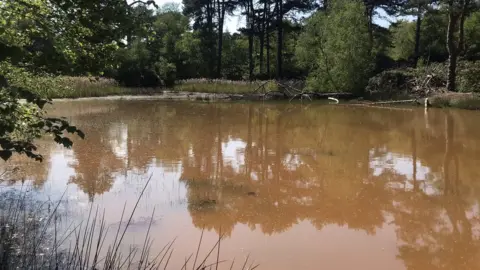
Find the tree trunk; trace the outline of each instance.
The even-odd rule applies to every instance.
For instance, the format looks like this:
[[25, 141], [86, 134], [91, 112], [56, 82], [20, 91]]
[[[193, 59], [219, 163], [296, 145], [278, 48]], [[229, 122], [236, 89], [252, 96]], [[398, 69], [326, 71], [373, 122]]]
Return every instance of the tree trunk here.
[[447, 47], [449, 55], [448, 73], [447, 88], [448, 91], [456, 91], [456, 69], [457, 63], [458, 49], [455, 40], [455, 32], [458, 19], [458, 14], [454, 2], [456, 0], [451, 0], [448, 2], [449, 10], [449, 18], [447, 34]]
[[277, 0], [277, 60], [276, 75], [276, 79], [278, 80], [282, 79], [283, 75], [282, 73], [283, 49], [283, 24], [282, 26], [283, 18], [283, 0]]
[[254, 67], [253, 56], [253, 42], [254, 22], [254, 21], [253, 1], [249, 0], [247, 8], [247, 23], [249, 28], [248, 31], [248, 39], [249, 47], [248, 45], [249, 59], [249, 80], [253, 82], [253, 71]]
[[220, 0], [217, 0], [218, 24], [218, 46], [217, 51], [218, 49], [217, 58], [217, 78], [221, 78], [222, 77], [221, 73], [222, 69], [222, 60], [223, 40], [223, 31], [225, 12], [225, 0], [223, 0], [220, 4]]
[[262, 33], [260, 35], [260, 44], [259, 61], [259, 72], [262, 76], [264, 72], [264, 38], [264, 34], [262, 29]]
[[264, 72], [264, 51], [265, 39], [266, 27], [267, 7], [267, 1], [264, 2], [263, 18], [262, 25], [260, 33], [260, 46], [259, 65], [259, 72], [262, 76]]
[[269, 27], [269, 23], [267, 23], [267, 29], [265, 35], [266, 33], [266, 72], [269, 79], [271, 78], [270, 60], [270, 36]]
[[414, 67], [417, 67], [418, 61], [420, 57], [420, 41], [421, 33], [422, 13], [422, 8], [420, 3], [419, 2], [417, 9], [417, 15], [416, 26], [415, 39], [414, 58], [414, 64], [413, 62]]
[[457, 58], [457, 54], [455, 53], [451, 53], [449, 57], [448, 69], [448, 73], [447, 90], [452, 92], [456, 91], [456, 74]]
[[127, 47], [130, 48], [132, 47], [132, 42], [133, 40], [131, 31], [130, 29], [127, 35]]
[[458, 45], [459, 54], [464, 54], [466, 49], [465, 39], [464, 28], [465, 21], [468, 14], [469, 0], [463, 0], [462, 3], [462, 8], [460, 16], [459, 35], [459, 47]]
[[207, 18], [208, 38], [208, 44], [210, 44], [209, 48], [208, 49], [208, 59], [209, 77], [212, 78], [214, 77], [214, 64], [215, 66], [214, 59], [215, 55], [214, 42], [215, 44], [213, 33], [214, 35], [213, 26], [213, 18], [214, 12], [211, 1], [207, 5]]
[[217, 78], [221, 78], [222, 76], [222, 59], [223, 41], [223, 30], [220, 29], [223, 29], [223, 23], [220, 23], [219, 25], [218, 42], [218, 46], [217, 51], [218, 49], [217, 60]]

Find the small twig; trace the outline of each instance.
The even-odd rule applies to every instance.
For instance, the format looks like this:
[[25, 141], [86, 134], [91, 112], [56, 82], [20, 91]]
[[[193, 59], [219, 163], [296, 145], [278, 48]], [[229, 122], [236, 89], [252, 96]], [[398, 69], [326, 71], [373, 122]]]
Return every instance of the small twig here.
[[264, 86], [268, 83], [270, 82], [268, 81], [266, 81], [263, 83], [254, 90], [253, 92], [259, 92], [257, 91], [261, 89], [259, 88], [263, 88], [265, 91], [265, 87]]

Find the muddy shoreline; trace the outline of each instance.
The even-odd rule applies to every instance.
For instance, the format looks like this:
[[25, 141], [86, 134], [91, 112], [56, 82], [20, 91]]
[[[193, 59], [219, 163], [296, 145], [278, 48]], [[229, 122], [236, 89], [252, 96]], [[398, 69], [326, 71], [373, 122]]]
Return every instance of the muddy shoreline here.
[[[150, 95], [117, 95], [97, 97], [67, 98], [52, 99], [55, 101], [89, 100], [95, 99], [96, 100], [121, 100], [125, 99], [132, 100], [138, 99], [147, 100], [191, 100], [210, 101], [208, 100], [217, 101], [229, 101], [242, 100], [251, 101], [274, 100], [291, 100], [292, 98], [285, 95], [279, 92], [272, 92], [267, 94], [257, 93], [217, 93], [195, 92], [162, 91], [164, 92]], [[313, 100], [326, 99], [330, 97], [347, 100], [351, 100], [355, 97], [349, 93], [320, 93], [316, 94], [312, 94], [294, 97], [293, 99], [301, 99]]]
[[[184, 101], [265, 101], [302, 99], [306, 101], [315, 100], [327, 100], [329, 97], [339, 99], [341, 103], [348, 103], [358, 105], [370, 105], [393, 106], [398, 105], [399, 103], [418, 106], [425, 106], [425, 98], [413, 97], [407, 100], [383, 100], [370, 100], [356, 97], [348, 93], [324, 93], [312, 94], [291, 98], [279, 92], [270, 93], [266, 95], [261, 93], [214, 93], [192, 92], [163, 91], [163, 92], [150, 95], [118, 95], [98, 97], [67, 98], [53, 99], [56, 102], [82, 100], [161, 100]], [[480, 95], [475, 93], [445, 93], [438, 94], [428, 97], [428, 106], [438, 108], [456, 108], [472, 110], [480, 110]]]

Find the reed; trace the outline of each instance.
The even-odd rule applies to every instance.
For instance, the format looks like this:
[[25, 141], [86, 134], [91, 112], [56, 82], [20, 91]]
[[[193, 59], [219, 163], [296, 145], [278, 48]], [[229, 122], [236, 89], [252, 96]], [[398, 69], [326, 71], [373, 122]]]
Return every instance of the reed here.
[[256, 90], [263, 85], [267, 85], [271, 88], [273, 88], [268, 91], [275, 91], [277, 87], [275, 83], [268, 83], [268, 81], [236, 81], [220, 79], [190, 79], [186, 80], [182, 80], [177, 82], [174, 88], [175, 91], [190, 92], [215, 93], [239, 94], [252, 93]]
[[[174, 249], [175, 239], [165, 244], [159, 252], [153, 254], [152, 248], [153, 239], [149, 236], [155, 209], [152, 212], [152, 216], [141, 248], [130, 247], [128, 253], [122, 253], [120, 248], [126, 235], [134, 214], [149, 182], [150, 178], [142, 190], [130, 214], [125, 213], [126, 203], [123, 209], [118, 227], [114, 231], [110, 232], [105, 220], [105, 212], [95, 208], [91, 203], [86, 219], [78, 224], [65, 226], [65, 220], [61, 220], [65, 213], [63, 196], [55, 203], [50, 201], [40, 202], [33, 199], [29, 191], [16, 191], [2, 192], [0, 196], [0, 269], [78, 269], [83, 270], [92, 269], [171, 269], [169, 265]], [[204, 258], [197, 258], [201, 247], [203, 235], [202, 231], [194, 262], [191, 262], [192, 254], [185, 260], [182, 269], [202, 270], [209, 269], [217, 269], [219, 264], [227, 262], [220, 260], [220, 243], [223, 238], [222, 234], [216, 243]], [[244, 270], [257, 268], [247, 259], [240, 269]], [[115, 234], [113, 242], [105, 243], [107, 235]], [[208, 263], [208, 259], [213, 259], [213, 263]], [[126, 224], [122, 229], [122, 224]], [[216, 252], [217, 256], [212, 255]]]

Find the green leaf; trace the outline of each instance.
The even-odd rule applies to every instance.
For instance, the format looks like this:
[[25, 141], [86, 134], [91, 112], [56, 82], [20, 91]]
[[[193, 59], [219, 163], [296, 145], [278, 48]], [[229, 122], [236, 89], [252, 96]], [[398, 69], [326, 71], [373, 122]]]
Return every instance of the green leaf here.
[[68, 133], [75, 133], [77, 129], [75, 126], [68, 126], [66, 129]]
[[5, 161], [7, 161], [12, 155], [12, 151], [8, 150], [1, 150], [0, 153], [0, 158], [4, 160]]
[[73, 145], [73, 143], [70, 139], [66, 137], [62, 137], [61, 142], [64, 147], [69, 148]]
[[77, 130], [76, 132], [78, 136], [82, 139], [85, 139], [85, 135], [81, 130]]

